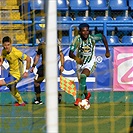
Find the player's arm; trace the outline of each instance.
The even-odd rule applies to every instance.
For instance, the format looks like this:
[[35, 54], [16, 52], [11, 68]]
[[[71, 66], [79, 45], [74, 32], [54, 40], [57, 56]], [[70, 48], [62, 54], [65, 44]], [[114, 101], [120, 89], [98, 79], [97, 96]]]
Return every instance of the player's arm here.
[[60, 70], [62, 74], [63, 70], [64, 72], [64, 55], [62, 51], [63, 50], [59, 51], [60, 58], [61, 64]]
[[83, 60], [75, 55], [73, 51], [71, 49], [69, 52], [69, 57], [73, 59], [78, 63], [76, 64], [83, 64]]
[[104, 45], [106, 49], [105, 57], [106, 56], [108, 59], [110, 56], [110, 52], [108, 47], [108, 43], [105, 36], [103, 34], [102, 38]]
[[35, 54], [37, 55], [35, 56], [33, 64], [31, 70], [30, 68], [30, 72], [34, 72], [33, 71], [39, 60], [40, 56], [39, 54]]
[[4, 57], [0, 56], [0, 66], [2, 66], [3, 62], [3, 58]]
[[40, 58], [40, 54], [41, 56], [43, 51], [42, 50], [45, 45], [44, 41], [43, 43], [39, 43], [38, 46], [38, 50], [36, 52], [36, 56], [34, 57], [34, 61], [32, 66], [30, 70], [30, 72], [34, 72], [33, 71], [38, 62]]
[[0, 57], [0, 66], [2, 66], [3, 62], [5, 59], [3, 56], [3, 49]]
[[79, 37], [79, 36], [80, 35], [76, 36], [72, 43], [70, 47], [69, 56], [70, 58], [74, 59], [77, 63], [78, 64], [83, 64], [83, 60], [75, 55], [74, 52], [78, 47], [79, 46], [79, 42], [77, 41]]
[[27, 54], [26, 60], [25, 58], [26, 62], [26, 70], [29, 70], [30, 68], [31, 63], [31, 59]]
[[61, 63], [60, 70], [61, 74], [64, 70], [64, 55], [62, 51], [61, 43], [58, 39], [58, 48], [57, 46], [58, 50], [58, 54], [60, 55], [60, 59]]
[[31, 60], [31, 59], [27, 54], [26, 60], [25, 58], [26, 64], [26, 69], [23, 75], [24, 78], [28, 77], [28, 73], [30, 68]]
[[61, 66], [65, 67], [64, 66], [64, 55], [62, 51], [59, 52], [61, 64]]

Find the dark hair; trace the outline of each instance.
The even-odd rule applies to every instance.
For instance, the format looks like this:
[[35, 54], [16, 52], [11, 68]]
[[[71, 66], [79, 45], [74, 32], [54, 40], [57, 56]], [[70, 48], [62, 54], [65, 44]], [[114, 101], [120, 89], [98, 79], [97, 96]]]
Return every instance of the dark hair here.
[[9, 42], [11, 43], [11, 38], [9, 36], [5, 36], [2, 40], [2, 43]]
[[79, 30], [83, 29], [81, 28], [88, 27], [89, 29], [89, 25], [86, 23], [81, 23], [79, 26]]

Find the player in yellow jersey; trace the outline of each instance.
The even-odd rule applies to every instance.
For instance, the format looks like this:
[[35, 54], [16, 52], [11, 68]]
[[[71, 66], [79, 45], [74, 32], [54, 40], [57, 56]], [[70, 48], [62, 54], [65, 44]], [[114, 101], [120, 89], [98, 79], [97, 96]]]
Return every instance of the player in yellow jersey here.
[[[10, 37], [7, 36], [3, 38], [2, 43], [3, 48], [0, 58], [0, 66], [2, 66], [3, 62], [6, 59], [7, 60], [9, 64], [9, 68], [10, 68], [8, 77], [4, 78], [6, 79], [0, 80], [0, 86], [7, 86], [10, 90], [12, 95], [16, 98], [17, 102], [15, 105], [16, 106], [25, 106], [25, 104], [21, 97], [20, 93], [19, 92], [16, 87], [17, 83], [24, 77], [24, 78], [28, 77], [28, 71], [30, 67], [30, 64], [31, 60], [29, 56], [23, 53], [19, 50], [12, 46], [12, 42]], [[24, 73], [24, 64], [23, 62], [24, 60], [27, 61], [26, 65], [26, 69]]]

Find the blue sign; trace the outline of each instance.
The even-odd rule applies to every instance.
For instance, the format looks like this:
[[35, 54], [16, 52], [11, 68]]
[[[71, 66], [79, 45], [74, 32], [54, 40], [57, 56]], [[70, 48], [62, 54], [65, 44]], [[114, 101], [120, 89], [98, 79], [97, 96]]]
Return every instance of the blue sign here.
[[[87, 77], [87, 86], [88, 90], [94, 91], [97, 90], [103, 90], [105, 91], [112, 90], [112, 85], [113, 85], [112, 81], [113, 69], [113, 63], [112, 65], [113, 59], [113, 48], [110, 48], [111, 57], [110, 58], [106, 58], [105, 55], [105, 48], [103, 47], [97, 47], [96, 50], [96, 56], [97, 66], [93, 74], [90, 75], [90, 77]], [[76, 62], [72, 59], [69, 56], [69, 46], [63, 46], [62, 48], [64, 55], [65, 60], [64, 67], [63, 76], [68, 78], [74, 80], [75, 83], [78, 91], [78, 82], [76, 70]], [[37, 70], [37, 68], [36, 68], [34, 73], [30, 73], [29, 71], [29, 77], [21, 80], [17, 85], [19, 91], [23, 91], [21, 92], [28, 91], [34, 91], [34, 77]], [[23, 52], [30, 56], [33, 64], [33, 60], [36, 54], [36, 47], [31, 47], [29, 48], [17, 48], [19, 49]], [[9, 67], [8, 62], [5, 61], [2, 68], [1, 69], [0, 78], [4, 78], [8, 76]], [[61, 64], [59, 55], [57, 56], [58, 60], [58, 85], [59, 83], [59, 69]], [[45, 79], [41, 84], [41, 90], [44, 91], [45, 91]], [[9, 89], [5, 86], [1, 87], [0, 86], [0, 91], [9, 91]], [[37, 66], [37, 67], [40, 65], [41, 61], [41, 58]], [[59, 89], [60, 91], [60, 86]], [[0, 50], [1, 52], [1, 48]]]

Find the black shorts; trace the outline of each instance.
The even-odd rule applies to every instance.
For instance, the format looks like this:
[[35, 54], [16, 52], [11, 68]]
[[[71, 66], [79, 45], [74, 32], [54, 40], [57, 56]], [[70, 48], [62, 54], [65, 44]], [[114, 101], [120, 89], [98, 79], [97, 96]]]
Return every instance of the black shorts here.
[[44, 65], [40, 65], [38, 68], [37, 75], [36, 73], [35, 80], [36, 82], [40, 83], [44, 80], [45, 76], [45, 70]]

